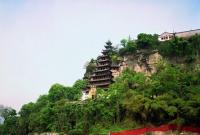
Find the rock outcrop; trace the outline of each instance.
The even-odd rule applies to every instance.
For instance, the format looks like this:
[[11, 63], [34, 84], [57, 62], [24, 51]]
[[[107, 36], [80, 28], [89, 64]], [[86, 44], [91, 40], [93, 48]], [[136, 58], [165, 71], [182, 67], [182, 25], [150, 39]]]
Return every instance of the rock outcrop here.
[[142, 72], [148, 75], [149, 75], [156, 72], [156, 66], [159, 62], [160, 61], [162, 60], [162, 56], [157, 52], [159, 51], [153, 51], [149, 52], [146, 50], [141, 50], [143, 51], [138, 51], [137, 53], [133, 55], [129, 55], [124, 57], [124, 60], [128, 67], [132, 69], [137, 72]]

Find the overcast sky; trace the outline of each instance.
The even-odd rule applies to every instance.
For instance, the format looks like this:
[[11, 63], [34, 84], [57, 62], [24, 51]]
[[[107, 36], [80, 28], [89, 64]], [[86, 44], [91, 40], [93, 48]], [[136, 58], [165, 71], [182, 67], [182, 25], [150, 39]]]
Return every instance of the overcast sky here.
[[0, 103], [14, 108], [19, 110], [22, 105], [29, 102], [34, 101], [42, 94], [46, 94], [53, 83], [60, 83], [67, 86], [72, 85], [76, 80], [82, 78], [85, 71], [84, 64], [92, 58], [95, 58], [101, 51], [105, 42], [109, 39], [115, 44], [118, 44], [122, 38], [127, 38], [129, 35], [135, 38], [138, 33], [161, 33], [165, 31], [173, 32], [200, 28], [200, 0], [97, 0], [11, 0], [0, 0]]

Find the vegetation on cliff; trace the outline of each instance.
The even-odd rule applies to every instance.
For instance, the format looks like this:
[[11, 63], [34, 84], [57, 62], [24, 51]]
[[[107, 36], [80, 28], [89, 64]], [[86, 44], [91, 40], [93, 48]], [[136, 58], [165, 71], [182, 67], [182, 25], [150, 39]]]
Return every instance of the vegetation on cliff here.
[[181, 38], [175, 37], [171, 40], [160, 42], [158, 40], [158, 35], [154, 35], [141, 33], [140, 35], [139, 33], [137, 40], [133, 40], [129, 39], [127, 40], [125, 39], [121, 40], [121, 43], [123, 47], [119, 49], [119, 54], [122, 56], [132, 54], [139, 50], [149, 50], [149, 51], [153, 50], [157, 50], [163, 57], [168, 58], [173, 58], [176, 60], [178, 60], [178, 58], [182, 58], [183, 62], [187, 63], [191, 63], [199, 59], [200, 47], [200, 35], [195, 35], [188, 38]]
[[[129, 129], [140, 126], [153, 125], [157, 125], [169, 123], [184, 124], [188, 124], [196, 126], [200, 125], [200, 69], [198, 66], [200, 47], [200, 36], [196, 35], [190, 38], [186, 39], [175, 38], [169, 41], [163, 42], [159, 42], [157, 39], [157, 35], [143, 34], [139, 34], [137, 40], [121, 40], [122, 48], [115, 50], [111, 57], [121, 57], [135, 53], [139, 50], [157, 50], [166, 58], [173, 58], [178, 63], [179, 58], [182, 58], [182, 62], [186, 64], [173, 64], [168, 61], [164, 60], [157, 64], [157, 72], [148, 77], [142, 73], [137, 73], [130, 69], [126, 69], [106, 91], [99, 89], [97, 91], [97, 98], [93, 100], [80, 101], [81, 90], [87, 86], [87, 80], [79, 80], [71, 87], [66, 87], [59, 84], [56, 84], [51, 87], [48, 94], [40, 96], [36, 103], [30, 103], [23, 106], [18, 115], [13, 111], [7, 112], [5, 116], [5, 120], [4, 124], [0, 126], [0, 134], [7, 135], [27, 135], [28, 133], [53, 132], [65, 133], [71, 135], [106, 134], [110, 131], [116, 131], [125, 129]], [[87, 74], [91, 73], [95, 66], [94, 61], [96, 60], [92, 60], [87, 68]], [[196, 66], [191, 66], [193, 64]]]

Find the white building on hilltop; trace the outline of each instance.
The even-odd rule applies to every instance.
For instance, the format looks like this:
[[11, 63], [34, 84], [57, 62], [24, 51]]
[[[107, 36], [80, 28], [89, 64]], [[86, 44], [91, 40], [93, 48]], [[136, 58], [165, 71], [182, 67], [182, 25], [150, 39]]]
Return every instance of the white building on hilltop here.
[[197, 30], [191, 30], [187, 31], [177, 32], [173, 33], [165, 32], [160, 35], [159, 34], [158, 40], [161, 41], [165, 41], [170, 40], [175, 36], [185, 38], [190, 37], [196, 34], [200, 35], [200, 29], [195, 29]]

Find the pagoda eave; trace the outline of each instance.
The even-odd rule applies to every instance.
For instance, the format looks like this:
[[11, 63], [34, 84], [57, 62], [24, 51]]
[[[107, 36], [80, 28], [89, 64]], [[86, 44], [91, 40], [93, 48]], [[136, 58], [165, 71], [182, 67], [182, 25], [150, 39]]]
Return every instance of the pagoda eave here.
[[98, 65], [96, 66], [97, 68], [102, 67], [108, 67], [109, 65], [110, 64], [107, 64], [103, 65]]
[[105, 69], [103, 70], [99, 70], [93, 71], [96, 73], [100, 72], [111, 71], [109, 69]]
[[109, 83], [101, 83], [97, 84], [93, 84], [97, 87], [108, 86], [111, 84]]
[[94, 82], [103, 81], [109, 81], [113, 78], [110, 77], [109, 78], [105, 78], [99, 79], [90, 80], [90, 82]]

